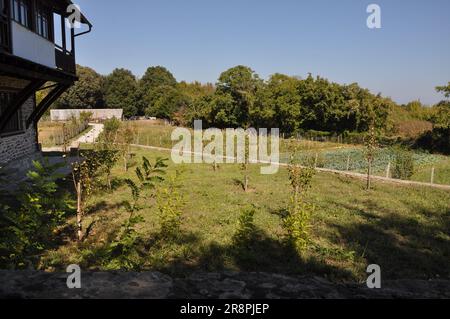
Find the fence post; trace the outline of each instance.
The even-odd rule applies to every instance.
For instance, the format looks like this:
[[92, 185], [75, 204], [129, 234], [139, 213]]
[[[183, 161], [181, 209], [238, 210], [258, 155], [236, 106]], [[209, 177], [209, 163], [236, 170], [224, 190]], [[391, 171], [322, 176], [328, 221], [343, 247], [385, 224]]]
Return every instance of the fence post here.
[[391, 164], [389, 160], [386, 171], [386, 178], [390, 178], [390, 176]]
[[435, 172], [435, 168], [433, 167], [432, 166], [431, 175], [431, 182], [432, 186], [434, 183]]
[[349, 171], [350, 169], [350, 155], [348, 155], [347, 159], [347, 163], [346, 170]]

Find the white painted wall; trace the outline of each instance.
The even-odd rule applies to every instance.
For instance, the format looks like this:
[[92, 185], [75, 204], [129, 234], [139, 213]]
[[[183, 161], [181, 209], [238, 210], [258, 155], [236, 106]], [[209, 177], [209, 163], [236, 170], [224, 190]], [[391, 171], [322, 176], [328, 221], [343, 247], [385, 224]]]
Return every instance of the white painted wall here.
[[114, 117], [118, 119], [123, 119], [123, 109], [56, 109], [50, 111], [51, 117], [51, 121], [69, 121], [72, 117], [79, 118], [81, 112], [92, 112], [91, 120], [95, 121], [96, 120], [102, 120], [111, 119]]
[[14, 21], [12, 21], [12, 30], [13, 54], [22, 58], [47, 66], [52, 68], [56, 68], [55, 55], [55, 45], [51, 42], [27, 29]]

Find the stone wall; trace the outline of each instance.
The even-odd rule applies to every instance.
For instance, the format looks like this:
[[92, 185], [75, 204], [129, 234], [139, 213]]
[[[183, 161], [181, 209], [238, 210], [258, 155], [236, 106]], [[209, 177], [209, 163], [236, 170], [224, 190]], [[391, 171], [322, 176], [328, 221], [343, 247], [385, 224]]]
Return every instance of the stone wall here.
[[[10, 161], [24, 157], [34, 153], [37, 151], [36, 138], [36, 130], [32, 124], [24, 133], [15, 135], [9, 136], [0, 137], [0, 165], [10, 162]], [[35, 106], [35, 102], [34, 98], [30, 98], [22, 107], [21, 111], [22, 117], [22, 126], [25, 130], [26, 125], [25, 121], [33, 111]]]
[[185, 278], [175, 278], [156, 272], [144, 272], [140, 273], [126, 272], [81, 272], [81, 289], [67, 289], [67, 281], [68, 273], [50, 273], [35, 271], [8, 271], [0, 270], [0, 299], [18, 298], [22, 299], [45, 298], [71, 298], [78, 299], [82, 298], [119, 299], [137, 298], [160, 299], [167, 298], [188, 299], [296, 299], [359, 299], [380, 298], [385, 299], [408, 298], [412, 299], [435, 298], [450, 298], [450, 280], [408, 280], [382, 281], [382, 289], [368, 289], [364, 283], [333, 283], [323, 278], [315, 277], [293, 277], [279, 274], [261, 273], [195, 273]]

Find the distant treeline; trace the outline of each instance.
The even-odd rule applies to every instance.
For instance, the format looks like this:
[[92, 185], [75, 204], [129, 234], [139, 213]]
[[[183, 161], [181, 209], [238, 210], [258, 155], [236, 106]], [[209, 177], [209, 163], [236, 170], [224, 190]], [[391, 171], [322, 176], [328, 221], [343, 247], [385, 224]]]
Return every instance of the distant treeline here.
[[[180, 125], [191, 126], [194, 119], [204, 120], [204, 127], [278, 127], [284, 133], [289, 134], [313, 130], [341, 134], [347, 132], [365, 132], [371, 122], [383, 133], [394, 133], [397, 123], [407, 121], [427, 121], [436, 126], [449, 127], [450, 108], [448, 99], [432, 107], [425, 107], [418, 100], [405, 105], [398, 105], [389, 98], [374, 94], [355, 83], [346, 85], [331, 82], [326, 79], [309, 75], [305, 79], [276, 73], [264, 82], [250, 67], [237, 66], [222, 73], [215, 84], [209, 84], [178, 82], [166, 68], [160, 66], [148, 68], [143, 77], [139, 79], [126, 69], [115, 69], [110, 75], [102, 76], [90, 68], [78, 66], [77, 71], [80, 80], [56, 102], [55, 108], [123, 108], [126, 118], [145, 115], [166, 119]], [[450, 89], [450, 85], [437, 88], [448, 98]]]

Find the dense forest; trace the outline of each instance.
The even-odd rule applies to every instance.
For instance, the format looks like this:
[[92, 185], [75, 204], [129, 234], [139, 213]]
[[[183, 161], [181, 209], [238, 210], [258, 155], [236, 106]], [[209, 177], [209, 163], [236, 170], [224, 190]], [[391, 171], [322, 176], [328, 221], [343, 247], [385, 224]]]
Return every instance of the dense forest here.
[[267, 80], [262, 80], [251, 68], [244, 66], [236, 66], [222, 73], [215, 84], [210, 84], [178, 82], [169, 70], [161, 66], [149, 67], [141, 78], [137, 78], [131, 71], [124, 69], [115, 69], [110, 75], [102, 76], [91, 68], [78, 66], [77, 71], [80, 80], [54, 104], [55, 108], [123, 108], [126, 117], [149, 116], [166, 119], [178, 125], [191, 126], [194, 119], [202, 119], [205, 127], [277, 127], [285, 134], [308, 132], [343, 134], [367, 131], [369, 125], [373, 124], [383, 135], [413, 137], [418, 139], [418, 143], [427, 144], [439, 142], [438, 149], [446, 148], [449, 144], [450, 108], [450, 85], [435, 88], [443, 94], [443, 101], [433, 106], [426, 106], [418, 101], [413, 101], [405, 105], [399, 105], [387, 97], [371, 93], [368, 89], [362, 88], [356, 83], [348, 84], [337, 84], [319, 76], [313, 77], [310, 73], [305, 79], [281, 74], [274, 74]]

